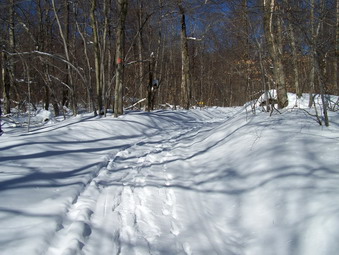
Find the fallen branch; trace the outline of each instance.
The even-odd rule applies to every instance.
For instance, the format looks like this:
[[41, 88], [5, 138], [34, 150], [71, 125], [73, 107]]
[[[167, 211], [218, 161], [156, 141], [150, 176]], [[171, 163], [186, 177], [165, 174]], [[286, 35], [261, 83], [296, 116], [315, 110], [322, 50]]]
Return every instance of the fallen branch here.
[[138, 101], [132, 105], [127, 107], [127, 108], [124, 109], [127, 110], [134, 108], [137, 104], [138, 104], [146, 100], [146, 98], [144, 98]]

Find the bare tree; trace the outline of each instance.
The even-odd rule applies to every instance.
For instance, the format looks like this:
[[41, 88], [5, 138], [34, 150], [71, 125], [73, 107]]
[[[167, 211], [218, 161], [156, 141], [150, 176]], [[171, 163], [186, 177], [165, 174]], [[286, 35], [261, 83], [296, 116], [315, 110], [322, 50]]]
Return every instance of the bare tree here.
[[181, 87], [181, 102], [182, 106], [186, 109], [189, 109], [190, 105], [191, 88], [190, 69], [190, 63], [188, 46], [187, 33], [186, 22], [185, 9], [183, 5], [183, 1], [179, 0], [178, 5], [180, 13], [181, 23], [181, 56], [182, 60]]
[[[69, 49], [69, 10], [69, 0], [65, 0], [66, 6], [66, 22], [68, 22], [64, 25], [66, 26], [66, 30], [64, 33], [62, 26], [56, 7], [55, 2], [55, 0], [52, 0], [52, 4], [54, 13], [58, 26], [60, 35], [62, 39], [65, 56], [67, 62], [69, 63], [71, 62], [70, 58]], [[67, 79], [66, 84], [69, 84], [70, 93], [71, 93], [73, 115], [77, 115], [77, 104], [76, 100], [74, 87], [73, 78], [71, 71], [71, 67], [68, 63], [67, 66]]]
[[115, 78], [116, 78], [115, 96], [114, 111], [114, 116], [117, 117], [123, 114], [123, 82], [124, 60], [124, 52], [125, 30], [125, 22], [127, 14], [127, 10], [128, 2], [127, 0], [117, 0], [118, 8], [118, 16], [119, 14], [118, 26], [116, 32], [116, 74]]
[[143, 0], [138, 0], [138, 47], [138, 58], [139, 62], [138, 67], [139, 67], [138, 71], [138, 75], [139, 95], [140, 99], [144, 97], [143, 80], [144, 73], [143, 56], [143, 49], [144, 51], [143, 42], [143, 16]]
[[279, 45], [279, 36], [282, 36], [279, 32], [281, 24], [278, 17], [276, 0], [263, 0], [264, 14], [264, 31], [267, 45], [270, 56], [272, 60], [273, 67], [274, 81], [276, 83], [277, 93], [278, 107], [283, 108], [288, 105], [288, 101], [285, 80], [285, 75], [283, 66], [282, 59], [281, 45]]
[[[316, 58], [315, 60], [316, 55], [315, 51], [316, 45], [315, 46], [316, 42], [319, 32], [318, 34], [319, 30], [320, 29], [316, 29], [315, 18], [315, 0], [310, 0], [311, 9], [310, 10], [310, 16], [311, 36], [310, 43], [312, 52], [311, 57], [311, 62], [310, 81], [309, 101], [309, 107], [311, 108], [313, 105], [313, 93], [315, 93], [315, 70], [316, 62], [315, 64]], [[319, 28], [320, 28], [320, 22], [319, 24]]]
[[339, 74], [338, 76], [339, 70], [339, 0], [337, 0], [336, 3], [336, 30], [335, 49], [335, 55], [334, 66], [335, 64], [334, 73], [334, 81], [336, 85], [337, 93], [339, 96]]
[[102, 90], [102, 86], [101, 71], [102, 73], [100, 62], [101, 64], [101, 59], [99, 41], [99, 34], [97, 21], [95, 15], [96, 10], [97, 6], [97, 2], [96, 0], [92, 0], [91, 5], [90, 18], [91, 16], [91, 22], [93, 33], [94, 53], [95, 73], [95, 81], [96, 85], [97, 101], [99, 114], [103, 114], [103, 109]]
[[292, 22], [293, 19], [291, 13], [291, 9], [294, 7], [289, 5], [288, 0], [284, 0], [285, 9], [289, 8], [286, 12], [287, 16], [288, 28], [288, 35], [289, 35], [292, 52], [292, 60], [294, 79], [294, 84], [297, 96], [300, 98], [302, 94], [299, 81], [299, 77], [298, 58], [298, 53], [296, 37], [295, 30], [294, 26]]
[[[4, 112], [8, 115], [11, 111], [11, 89], [13, 89], [14, 85], [15, 76], [14, 71], [14, 61], [12, 57], [8, 57], [3, 54], [2, 55], [2, 59], [3, 63], [2, 68], [2, 72], [4, 88]], [[9, 38], [8, 42], [9, 46], [9, 50], [10, 52], [14, 52], [16, 47], [15, 46], [15, 5], [14, 0], [10, 0], [9, 7], [9, 19], [8, 32]]]
[[[319, 19], [316, 25], [315, 20], [315, 11], [316, 9], [315, 0], [311, 0], [311, 27], [312, 31], [311, 38], [311, 43], [310, 41], [311, 49], [312, 68], [311, 77], [312, 81], [313, 91], [315, 91], [315, 75], [317, 76], [318, 80], [319, 89], [322, 102], [322, 107], [325, 126], [329, 126], [329, 121], [327, 108], [328, 108], [327, 98], [325, 96], [325, 79], [324, 70], [321, 66], [323, 61], [323, 57], [321, 56], [320, 49], [318, 45], [321, 28], [323, 27], [324, 18]], [[320, 4], [321, 4], [320, 13], [324, 13], [325, 4], [324, 0], [322, 0]], [[313, 99], [313, 96], [310, 96], [310, 105]]]
[[[10, 89], [9, 72], [7, 66], [8, 62], [7, 60], [7, 56], [4, 49], [2, 49], [1, 54], [1, 84], [3, 88], [3, 92], [4, 102], [5, 113], [8, 114], [10, 113]], [[0, 103], [1, 105], [1, 101]]]
[[[180, 105], [187, 109], [194, 104], [201, 105], [240, 105], [259, 96], [265, 90], [276, 87], [278, 92], [279, 108], [287, 105], [286, 91], [296, 91], [299, 96], [301, 92], [323, 93], [326, 106], [326, 94], [338, 92], [338, 0], [234, 0], [230, 1], [216, 0], [211, 1], [199, 0], [130, 0], [78, 1], [32, 0], [32, 4], [15, 0], [3, 0], [6, 4], [1, 6], [0, 23], [1, 56], [1, 92], [4, 98], [6, 112], [6, 102], [22, 104], [27, 101], [27, 91], [23, 84], [26, 63], [30, 69], [31, 87], [31, 100], [36, 104], [43, 102], [47, 110], [51, 102], [57, 114], [58, 105], [70, 103], [73, 110], [77, 108], [76, 102], [96, 113], [105, 114], [114, 98], [115, 116], [123, 114], [123, 102], [131, 102], [147, 97], [147, 89], [157, 79], [161, 85], [151, 98], [157, 99], [149, 109], [159, 106]], [[130, 15], [126, 16], [128, 2]], [[152, 51], [155, 58], [149, 58]]]

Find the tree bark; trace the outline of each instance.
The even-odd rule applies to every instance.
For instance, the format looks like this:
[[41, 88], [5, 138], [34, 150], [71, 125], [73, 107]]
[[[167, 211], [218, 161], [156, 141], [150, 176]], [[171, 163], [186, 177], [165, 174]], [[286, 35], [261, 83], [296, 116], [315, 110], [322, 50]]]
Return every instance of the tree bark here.
[[143, 34], [142, 30], [143, 16], [143, 4], [142, 0], [139, 0], [138, 13], [138, 58], [139, 62], [138, 69], [139, 76], [138, 74], [139, 90], [139, 99], [141, 99], [144, 97], [143, 80], [144, 71], [143, 62]]
[[95, 16], [95, 14], [97, 2], [96, 0], [92, 0], [91, 10], [90, 14], [91, 20], [91, 24], [93, 32], [94, 52], [95, 73], [96, 90], [97, 98], [97, 108], [99, 113], [97, 114], [101, 115], [103, 112], [102, 90], [101, 71], [101, 64], [100, 66], [101, 61], [99, 42], [98, 28]]
[[[91, 64], [89, 58], [88, 50], [87, 46], [87, 42], [85, 38], [84, 33], [80, 28], [79, 24], [76, 20], [76, 26], [79, 34], [82, 40], [83, 44], [83, 48], [84, 56], [86, 61], [87, 67], [87, 72], [86, 79], [84, 79], [84, 83], [87, 90], [88, 96], [88, 102], [89, 108], [88, 106], [89, 111], [93, 110], [95, 117], [97, 114], [97, 109], [95, 97], [93, 89], [92, 80], [92, 74], [91, 76], [92, 69]], [[77, 15], [77, 10], [76, 12], [76, 17]]]
[[334, 64], [335, 62], [334, 75], [334, 81], [337, 91], [337, 95], [339, 95], [339, 74], [338, 76], [339, 70], [339, 0], [337, 0], [336, 3], [336, 43], [335, 57]]
[[67, 23], [65, 24], [66, 28], [66, 37], [63, 31], [62, 27], [56, 8], [55, 4], [55, 0], [52, 0], [52, 4], [54, 13], [58, 26], [60, 35], [62, 39], [65, 55], [65, 57], [68, 63], [66, 67], [67, 69], [67, 80], [66, 84], [69, 84], [71, 94], [73, 115], [77, 115], [77, 105], [75, 95], [74, 86], [72, 77], [71, 72], [70, 60], [69, 49], [69, 0], [65, 0], [66, 6], [66, 17]]
[[[277, 7], [275, 0], [263, 0], [264, 14], [264, 31], [268, 49], [273, 65], [273, 70], [274, 80], [276, 84], [277, 92], [278, 107], [283, 108], [288, 105], [287, 90], [286, 91], [285, 75], [282, 61], [282, 57], [281, 46], [278, 42], [279, 40], [279, 34], [275, 28], [276, 20], [275, 15], [276, 15], [275, 11]], [[280, 26], [280, 24], [277, 25]]]
[[311, 108], [313, 104], [313, 93], [315, 93], [315, 52], [314, 54], [316, 40], [317, 34], [316, 36], [315, 21], [314, 13], [315, 5], [315, 0], [311, 0], [310, 20], [311, 30], [311, 48], [312, 52], [311, 57], [311, 62], [310, 79], [310, 83], [309, 102], [309, 108]]
[[[63, 35], [65, 39], [65, 44], [67, 48], [67, 52], [68, 51], [69, 43], [69, 5], [68, 0], [64, 0], [66, 1], [64, 3], [66, 8], [65, 10], [64, 23], [65, 35]], [[64, 87], [62, 93], [62, 106], [64, 106], [69, 107], [70, 95], [70, 93], [68, 89]], [[66, 65], [67, 72], [66, 76], [65, 81], [66, 84], [70, 84], [70, 78], [69, 67], [70, 66]]]
[[[44, 51], [47, 47], [48, 43], [48, 36], [47, 27], [44, 23], [48, 12], [48, 8], [46, 6], [43, 10], [41, 0], [38, 1], [37, 10], [39, 18], [39, 30], [38, 37], [36, 41], [36, 49], [40, 51]], [[42, 65], [44, 66], [43, 71], [44, 81], [43, 86], [45, 90], [45, 104], [44, 108], [45, 110], [49, 110], [50, 100], [50, 83], [48, 78], [49, 72], [49, 66], [46, 62]], [[42, 58], [40, 58], [40, 61], [42, 61]], [[44, 12], [45, 14], [46, 16], [44, 16]], [[57, 116], [56, 112], [55, 115]]]
[[188, 110], [190, 106], [190, 85], [191, 87], [190, 80], [190, 70], [189, 55], [188, 46], [187, 33], [186, 24], [185, 11], [183, 6], [182, 5], [182, 0], [179, 3], [179, 7], [181, 18], [181, 56], [182, 60], [181, 87], [181, 103], [184, 108]]
[[127, 0], [117, 0], [118, 8], [118, 13], [119, 17], [118, 26], [116, 32], [116, 82], [115, 93], [114, 112], [114, 116], [117, 117], [123, 114], [123, 86], [124, 56], [124, 51], [125, 29], [125, 22], [127, 14], [127, 10], [128, 2]]
[[[245, 50], [244, 58], [246, 65], [246, 87], [249, 88], [251, 84], [251, 72], [250, 67], [251, 63], [250, 54], [250, 29], [249, 25], [248, 6], [248, 2], [247, 0], [243, 0], [242, 6], [243, 10], [243, 20], [245, 34], [245, 38], [244, 42]], [[248, 97], [246, 101], [252, 100], [251, 95], [253, 93], [247, 94]]]
[[[294, 77], [294, 84], [296, 92], [297, 97], [300, 98], [302, 95], [301, 88], [300, 90], [299, 77], [298, 58], [298, 52], [296, 42], [296, 38], [294, 28], [292, 24], [292, 16], [290, 12], [288, 10], [287, 14], [288, 22], [288, 28], [291, 46], [292, 52], [292, 61]], [[288, 6], [288, 0], [284, 0], [285, 5]]]
[[[3, 53], [3, 70], [4, 92], [4, 110], [5, 114], [9, 114], [11, 111], [11, 89], [13, 89], [14, 85], [14, 62], [11, 56], [8, 59]], [[13, 53], [15, 50], [15, 18], [14, 20], [15, 12], [15, 7], [14, 0], [10, 0], [9, 15], [9, 26], [8, 30], [9, 34], [9, 51]], [[6, 65], [8, 66], [6, 69]]]
[[[320, 31], [324, 21], [323, 19], [319, 19], [317, 26], [315, 26], [315, 0], [311, 0], [311, 30], [312, 34], [311, 41], [312, 63], [312, 77], [313, 81], [312, 83], [314, 87], [315, 74], [317, 75], [320, 94], [322, 102], [323, 114], [325, 126], [329, 126], [329, 121], [327, 108], [328, 108], [327, 98], [325, 96], [326, 91], [325, 90], [325, 75], [324, 71], [321, 67], [322, 58], [319, 53], [319, 49], [317, 43]], [[324, 0], [322, 0], [322, 8], [321, 12], [324, 12]], [[310, 103], [313, 102], [313, 95], [310, 98]]]
[[107, 51], [108, 48], [107, 43], [108, 45], [107, 39], [109, 32], [109, 16], [110, 4], [110, 0], [105, 0], [104, 3], [104, 26], [102, 38], [102, 46], [100, 50], [101, 59], [100, 63], [101, 75], [100, 77], [102, 86], [101, 96], [103, 101], [103, 112], [106, 117], [107, 111], [107, 87], [110, 76], [108, 74], [110, 71], [111, 60], [111, 56], [110, 52]]
[[[1, 56], [1, 64], [2, 68], [1, 73], [1, 80], [4, 90], [3, 88], [4, 107], [4, 112], [5, 114], [9, 114], [10, 112], [10, 98], [11, 100], [10, 93], [10, 85], [9, 72], [7, 67], [6, 69], [7, 61], [7, 57], [4, 51], [4, 49], [2, 49]], [[0, 103], [1, 105], [1, 101]]]
[[316, 72], [317, 70], [319, 84], [320, 92], [321, 97], [323, 114], [325, 126], [329, 127], [329, 123], [328, 110], [327, 111], [328, 105], [327, 99], [325, 96], [325, 84], [324, 86], [325, 81], [324, 76], [322, 73], [322, 71], [319, 64], [319, 56], [316, 56], [315, 66]]

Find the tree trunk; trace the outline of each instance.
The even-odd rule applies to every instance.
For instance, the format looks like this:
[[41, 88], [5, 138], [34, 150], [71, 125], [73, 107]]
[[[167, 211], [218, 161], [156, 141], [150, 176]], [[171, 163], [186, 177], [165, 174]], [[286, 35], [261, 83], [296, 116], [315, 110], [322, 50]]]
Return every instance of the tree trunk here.
[[339, 0], [337, 0], [336, 3], [336, 43], [335, 43], [336, 45], [334, 65], [335, 65], [334, 72], [334, 82], [336, 86], [337, 91], [337, 95], [339, 95], [339, 79], [338, 75], [339, 71]]
[[[107, 111], [107, 86], [109, 83], [109, 77], [108, 73], [110, 72], [110, 68], [111, 60], [110, 52], [107, 51], [108, 47], [107, 46], [107, 39], [109, 32], [109, 16], [110, 4], [110, 0], [105, 0], [104, 3], [104, 26], [102, 38], [102, 46], [100, 50], [101, 60], [100, 62], [101, 76], [100, 76], [102, 87], [103, 112], [106, 117]], [[105, 71], [108, 70], [108, 72]]]
[[[69, 10], [70, 12], [69, 0], [65, 0], [66, 8], [66, 25], [65, 23], [66, 29], [66, 37], [63, 31], [62, 27], [55, 4], [55, 0], [52, 0], [52, 5], [54, 13], [58, 26], [60, 35], [62, 39], [65, 55], [65, 57], [68, 63], [70, 63], [69, 46]], [[72, 105], [73, 115], [77, 115], [77, 105], [75, 95], [74, 86], [72, 77], [71, 72], [71, 68], [70, 64], [67, 64], [66, 69], [67, 67], [67, 80], [66, 84], [68, 84], [71, 89], [71, 93]]]
[[153, 53], [152, 54], [150, 57], [149, 66], [149, 80], [147, 98], [147, 111], [155, 110], [154, 109], [154, 104], [155, 96], [157, 88], [156, 84], [154, 84], [154, 80], [155, 62], [155, 57]]
[[54, 93], [52, 91], [51, 95], [52, 103], [54, 111], [55, 116], [59, 116], [60, 115], [59, 106], [56, 98], [55, 97]]
[[320, 61], [315, 61], [316, 67], [315, 67], [317, 71], [318, 75], [319, 84], [321, 99], [322, 103], [322, 107], [325, 126], [329, 127], [329, 123], [328, 110], [327, 111], [328, 105], [327, 99], [325, 96], [325, 87], [324, 83], [325, 80], [323, 74], [322, 76], [322, 71], [319, 64]]
[[[288, 20], [288, 28], [291, 45], [292, 51], [292, 61], [294, 77], [294, 84], [296, 92], [297, 97], [300, 98], [302, 95], [301, 88], [300, 90], [299, 78], [298, 59], [298, 53], [296, 44], [296, 40], [294, 28], [292, 24], [292, 17], [290, 12], [288, 10], [287, 14]], [[287, 7], [288, 5], [288, 0], [285, 0], [284, 2]]]
[[302, 95], [301, 88], [300, 90], [299, 77], [298, 58], [295, 35], [294, 29], [292, 24], [290, 22], [289, 24], [290, 36], [291, 40], [292, 52], [292, 59], [294, 75], [294, 83], [297, 97], [300, 98]]
[[[8, 59], [4, 54], [3, 57], [3, 64], [4, 62], [3, 69], [4, 91], [4, 110], [5, 114], [9, 114], [11, 111], [11, 91], [14, 87], [14, 62], [11, 56]], [[14, 6], [15, 8], [14, 0], [10, 0], [9, 19], [9, 50], [12, 54], [15, 50], [15, 26], [14, 19], [15, 13]], [[7, 62], [8, 68], [4, 67]]]
[[[88, 95], [88, 99], [89, 111], [93, 110], [95, 117], [97, 114], [97, 110], [95, 97], [93, 89], [92, 80], [92, 74], [91, 76], [92, 69], [91, 64], [89, 58], [87, 46], [87, 42], [84, 36], [84, 32], [81, 31], [80, 27], [78, 22], [76, 22], [76, 26], [79, 34], [81, 38], [83, 43], [83, 47], [84, 55], [86, 61], [87, 67], [87, 75], [85, 84], [87, 91]], [[76, 12], [76, 17], [77, 15], [77, 10]]]
[[144, 71], [143, 62], [143, 35], [142, 31], [143, 15], [143, 4], [142, 0], [139, 0], [138, 19], [138, 59], [139, 63], [138, 67], [139, 76], [138, 74], [139, 96], [139, 100], [143, 98], [144, 97], [143, 80]]
[[124, 52], [125, 22], [127, 14], [127, 10], [128, 0], [117, 0], [119, 17], [118, 26], [116, 32], [116, 82], [115, 93], [114, 112], [114, 116], [117, 117], [123, 114], [123, 79], [124, 61], [123, 63], [124, 57]]
[[179, 8], [181, 16], [181, 52], [182, 62], [181, 93], [181, 103], [184, 108], [188, 110], [190, 106], [190, 72], [189, 53], [188, 49], [187, 32], [186, 25], [185, 12], [184, 8], [182, 5], [182, 1], [180, 1], [179, 6]]
[[[320, 94], [322, 102], [323, 114], [325, 126], [329, 126], [329, 121], [327, 108], [328, 108], [327, 98], [325, 96], [326, 91], [325, 90], [325, 75], [326, 75], [323, 68], [321, 67], [322, 57], [319, 53], [319, 49], [317, 45], [317, 41], [320, 33], [319, 33], [323, 24], [324, 20], [322, 19], [319, 20], [317, 26], [315, 26], [315, 0], [311, 0], [311, 20], [312, 28], [311, 26], [312, 34], [311, 42], [312, 58], [312, 64], [313, 76], [312, 78], [314, 79], [316, 73], [318, 79], [318, 83], [320, 91]], [[322, 0], [322, 9], [321, 11], [323, 14], [324, 10], [324, 0]], [[312, 100], [311, 97], [310, 100]]]
[[1, 59], [2, 63], [1, 64], [2, 68], [1, 73], [1, 80], [4, 90], [3, 89], [4, 107], [4, 112], [5, 114], [9, 114], [10, 112], [10, 85], [9, 72], [7, 67], [6, 69], [7, 61], [7, 57], [4, 51], [2, 51], [1, 54]]
[[[66, 11], [64, 23], [65, 29], [65, 42], [67, 46], [66, 45], [67, 49], [69, 45], [69, 5], [68, 0], [65, 0]], [[63, 87], [62, 96], [62, 105], [68, 107], [69, 107], [69, 102], [70, 100], [69, 95], [70, 97], [69, 89]], [[68, 84], [70, 83], [70, 78], [69, 71], [70, 73], [69, 67], [70, 66], [66, 65], [67, 72], [65, 80], [65, 83]]]
[[[246, 79], [246, 87], [250, 87], [251, 83], [251, 72], [250, 67], [251, 69], [250, 50], [250, 29], [249, 25], [248, 6], [248, 0], [244, 0], [242, 4], [243, 12], [243, 21], [245, 34], [244, 43], [245, 49], [244, 60], [246, 64], [246, 75], [245, 73]], [[252, 100], [251, 95], [252, 93], [249, 94], [245, 96], [249, 96], [249, 99], [245, 100], [247, 101]]]
[[[45, 51], [47, 47], [48, 43], [48, 35], [47, 28], [44, 24], [44, 18], [46, 19], [45, 15], [43, 14], [48, 15], [48, 8], [43, 9], [41, 4], [41, 0], [39, 0], [38, 3], [37, 8], [39, 19], [39, 30], [38, 37], [36, 41], [36, 46], [37, 50], [41, 51]], [[45, 103], [44, 108], [45, 110], [49, 110], [50, 100], [50, 86], [49, 71], [49, 67], [48, 63], [44, 63], [43, 66], [44, 66], [43, 70], [44, 82], [43, 86], [45, 91]], [[39, 59], [43, 64], [43, 59], [39, 57]]]
[[[264, 31], [268, 49], [273, 65], [273, 70], [274, 80], [276, 84], [277, 92], [278, 107], [281, 108], [287, 107], [288, 101], [285, 80], [285, 75], [283, 67], [282, 58], [281, 45], [279, 45], [279, 34], [275, 28], [275, 24], [278, 23], [274, 20], [276, 5], [275, 0], [263, 0], [264, 12]], [[282, 24], [278, 24], [279, 27]]]
[[316, 40], [317, 34], [316, 36], [315, 21], [314, 13], [315, 5], [315, 0], [311, 0], [310, 22], [311, 24], [311, 47], [312, 51], [311, 58], [311, 64], [310, 79], [310, 83], [309, 102], [309, 108], [311, 108], [313, 104], [313, 93], [315, 93], [315, 56], [314, 51]]
[[48, 88], [47, 84], [44, 85], [45, 93], [45, 104], [44, 109], [48, 111], [49, 109], [50, 99], [49, 86]]
[[99, 39], [97, 23], [96, 21], [95, 14], [97, 2], [96, 0], [92, 0], [91, 11], [90, 13], [92, 30], [93, 30], [94, 51], [95, 74], [96, 91], [97, 97], [97, 103], [98, 113], [100, 116], [103, 112], [102, 90], [101, 73], [102, 69], [101, 71], [100, 61], [101, 63], [100, 56]]

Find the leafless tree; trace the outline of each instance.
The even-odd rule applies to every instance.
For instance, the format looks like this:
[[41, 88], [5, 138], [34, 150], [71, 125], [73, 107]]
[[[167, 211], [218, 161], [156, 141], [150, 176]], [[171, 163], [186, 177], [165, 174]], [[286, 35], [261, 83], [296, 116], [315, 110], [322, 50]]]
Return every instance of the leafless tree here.
[[269, 53], [272, 60], [272, 65], [274, 76], [274, 82], [276, 83], [278, 104], [279, 108], [283, 108], [288, 105], [288, 101], [286, 88], [284, 67], [282, 61], [282, 48], [281, 41], [278, 39], [281, 35], [281, 21], [278, 10], [279, 6], [277, 5], [276, 0], [263, 0], [264, 16], [263, 20], [265, 37]]
[[119, 14], [118, 26], [116, 32], [116, 72], [115, 76], [116, 78], [115, 97], [114, 112], [115, 118], [123, 114], [123, 82], [124, 60], [124, 54], [125, 32], [125, 22], [127, 14], [127, 7], [128, 3], [127, 0], [117, 0], [118, 8], [118, 16]]

